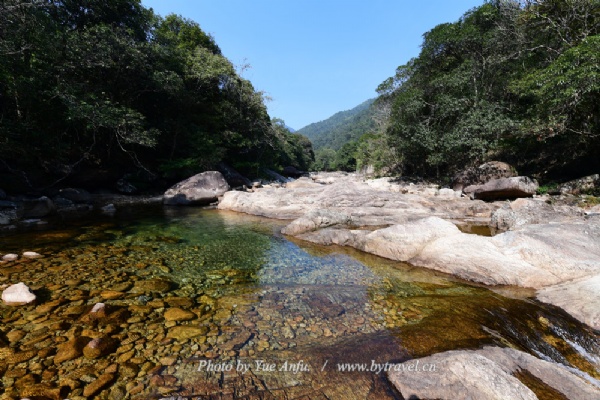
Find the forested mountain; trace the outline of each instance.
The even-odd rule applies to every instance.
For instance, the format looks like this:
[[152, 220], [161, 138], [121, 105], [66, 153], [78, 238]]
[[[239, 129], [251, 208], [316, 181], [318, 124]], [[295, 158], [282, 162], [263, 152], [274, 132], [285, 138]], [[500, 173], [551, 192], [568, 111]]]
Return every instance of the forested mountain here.
[[398, 173], [441, 178], [448, 177], [460, 168], [493, 159], [503, 160], [514, 164], [521, 173], [533, 175], [544, 180], [562, 179], [596, 173], [600, 170], [600, 0], [491, 0], [468, 12], [457, 22], [441, 24], [426, 33], [419, 56], [399, 67], [394, 75], [380, 85], [376, 106], [382, 114], [389, 114], [388, 122], [379, 133], [366, 138], [354, 154], [359, 164], [375, 164]]
[[291, 164], [301, 168], [311, 161], [304, 142], [269, 119], [262, 93], [255, 90], [249, 81], [239, 76], [231, 62], [223, 56], [217, 43], [194, 22], [175, 15], [160, 17], [142, 6], [139, 0], [83, 1], [79, 0], [3, 0], [0, 5], [0, 184], [5, 190], [38, 192], [57, 185], [109, 186], [124, 175], [151, 184], [160, 181], [167, 183], [213, 167], [222, 160], [246, 174], [257, 175], [264, 166], [279, 167]]
[[326, 120], [311, 124], [297, 131], [311, 140], [315, 149], [328, 148], [335, 150], [339, 150], [345, 143], [356, 140], [364, 134], [374, 129], [374, 123], [372, 117], [373, 113], [371, 106], [375, 99], [370, 99], [350, 110], [338, 112]]

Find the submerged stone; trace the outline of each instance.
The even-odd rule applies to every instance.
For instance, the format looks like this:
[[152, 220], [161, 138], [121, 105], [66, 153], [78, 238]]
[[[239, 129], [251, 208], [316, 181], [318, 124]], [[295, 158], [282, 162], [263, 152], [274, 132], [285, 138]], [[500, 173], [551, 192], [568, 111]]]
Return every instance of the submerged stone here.
[[2, 292], [2, 299], [6, 305], [16, 306], [28, 304], [34, 302], [36, 299], [36, 295], [32, 293], [30, 289], [22, 282], [10, 286]]

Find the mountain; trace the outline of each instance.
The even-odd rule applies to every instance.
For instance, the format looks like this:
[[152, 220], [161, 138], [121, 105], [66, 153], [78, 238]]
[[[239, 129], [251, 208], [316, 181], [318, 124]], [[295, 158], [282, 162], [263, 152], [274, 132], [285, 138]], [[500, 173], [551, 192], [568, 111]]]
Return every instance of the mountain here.
[[346, 143], [357, 139], [364, 134], [374, 129], [375, 125], [372, 117], [373, 113], [371, 106], [375, 99], [369, 99], [351, 110], [343, 111], [337, 113], [325, 120], [308, 125], [304, 127], [296, 132], [309, 138], [313, 144], [315, 150], [322, 148], [331, 148], [335, 150], [339, 149]]

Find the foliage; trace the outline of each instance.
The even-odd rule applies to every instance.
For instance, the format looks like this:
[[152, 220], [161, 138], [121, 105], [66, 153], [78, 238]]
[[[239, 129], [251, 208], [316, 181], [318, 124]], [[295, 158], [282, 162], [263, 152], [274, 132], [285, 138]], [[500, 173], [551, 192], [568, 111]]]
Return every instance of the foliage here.
[[364, 134], [373, 130], [375, 126], [373, 119], [373, 110], [371, 107], [375, 99], [371, 99], [350, 110], [339, 112], [335, 114], [326, 120], [311, 124], [297, 131], [311, 140], [316, 150], [327, 147], [337, 151], [346, 143], [357, 139]]
[[126, 173], [145, 171], [146, 176], [161, 177], [171, 181], [211, 168], [222, 160], [241, 169], [243, 173], [256, 174], [264, 166], [274, 167], [287, 156], [300, 166], [308, 166], [311, 149], [306, 141], [277, 131], [267, 113], [263, 94], [255, 90], [251, 83], [239, 75], [230, 61], [226, 59], [212, 37], [204, 32], [197, 23], [176, 15], [161, 17], [142, 6], [139, 0], [82, 1], [6, 0], [0, 4], [0, 141], [2, 148], [0, 159], [0, 179], [16, 186], [15, 176], [23, 185], [22, 190], [38, 190], [63, 181], [87, 181], [91, 187], [101, 182], [90, 177], [102, 174], [108, 182], [114, 182]]
[[[425, 34], [420, 55], [397, 69], [396, 74], [379, 85], [375, 108], [389, 110], [389, 117], [379, 134], [393, 154], [383, 156], [389, 166], [404, 173], [440, 178], [451, 175], [459, 169], [494, 159], [504, 159], [517, 165], [519, 169], [543, 178], [564, 174], [584, 175], [600, 166], [595, 154], [600, 150], [599, 132], [600, 44], [598, 35], [600, 2], [596, 0], [522, 0], [493, 0], [467, 12], [458, 22], [439, 25]], [[361, 145], [358, 160], [367, 159], [378, 148]]]

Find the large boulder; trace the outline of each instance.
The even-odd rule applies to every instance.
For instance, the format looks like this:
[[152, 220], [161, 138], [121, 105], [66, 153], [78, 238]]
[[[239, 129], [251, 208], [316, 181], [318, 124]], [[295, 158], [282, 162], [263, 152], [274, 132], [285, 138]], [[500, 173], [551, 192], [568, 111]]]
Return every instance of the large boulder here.
[[252, 186], [252, 182], [247, 178], [242, 175], [237, 171], [225, 163], [221, 162], [217, 166], [218, 171], [222, 173], [225, 179], [231, 188], [237, 188], [245, 186], [250, 187]]
[[482, 185], [472, 185], [463, 189], [464, 193], [474, 199], [478, 199], [488, 201], [508, 199], [513, 199], [527, 197], [532, 197], [536, 192], [539, 186], [536, 180], [524, 176], [517, 177], [494, 179]]
[[167, 205], [206, 205], [211, 203], [217, 201], [218, 197], [222, 195], [229, 190], [229, 186], [221, 173], [217, 171], [208, 171], [193, 176], [173, 186], [165, 192], [163, 202]]
[[289, 177], [294, 178], [298, 178], [306, 174], [306, 172], [298, 170], [298, 169], [292, 166], [287, 166], [282, 170], [283, 175]]
[[530, 388], [518, 378], [530, 376], [542, 386], [544, 385], [572, 400], [600, 399], [600, 390], [593, 378], [587, 379], [572, 372], [562, 365], [539, 359], [526, 353], [511, 348], [487, 347], [480, 350], [471, 350], [449, 351], [419, 359], [406, 361], [400, 364], [391, 364], [387, 366], [388, 379], [395, 386], [405, 399], [446, 399], [450, 400], [463, 399], [494, 400], [537, 400], [538, 398]]
[[468, 168], [462, 171], [455, 176], [452, 183], [452, 188], [455, 190], [461, 190], [466, 187], [473, 185], [479, 185], [484, 184], [491, 180], [503, 178], [507, 178], [516, 176], [516, 171], [513, 167], [506, 163], [498, 161], [492, 161], [483, 164], [477, 167]]

